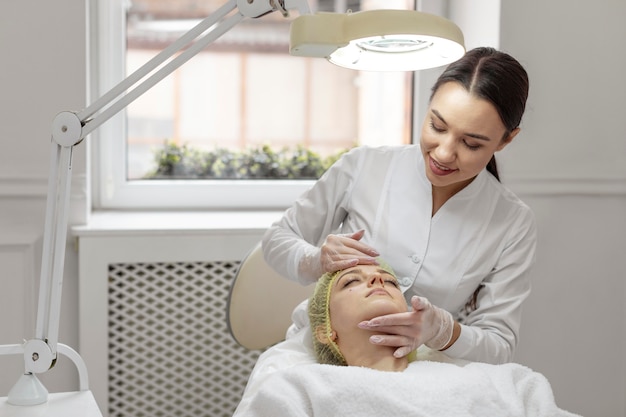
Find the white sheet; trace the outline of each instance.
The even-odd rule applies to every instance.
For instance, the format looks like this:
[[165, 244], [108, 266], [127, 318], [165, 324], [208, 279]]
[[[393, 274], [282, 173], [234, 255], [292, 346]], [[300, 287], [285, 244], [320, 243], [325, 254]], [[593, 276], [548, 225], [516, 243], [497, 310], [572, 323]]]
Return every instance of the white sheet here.
[[359, 367], [342, 367], [303, 362], [287, 368], [283, 367], [265, 375], [261, 384], [250, 387], [247, 397], [234, 414], [238, 417], [279, 416], [414, 416], [436, 416], [455, 417], [478, 416], [571, 417], [576, 415], [559, 408], [555, 402], [549, 382], [544, 376], [518, 364], [494, 365], [453, 360], [442, 354], [426, 350], [419, 350], [418, 361], [411, 363], [405, 372], [385, 372]]

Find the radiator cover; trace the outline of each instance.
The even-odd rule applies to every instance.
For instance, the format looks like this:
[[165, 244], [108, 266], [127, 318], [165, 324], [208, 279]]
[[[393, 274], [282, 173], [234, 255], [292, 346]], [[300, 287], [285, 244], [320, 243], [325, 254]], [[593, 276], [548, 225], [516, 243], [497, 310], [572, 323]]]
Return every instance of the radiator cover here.
[[108, 282], [108, 358], [109, 380], [108, 417], [156, 416], [205, 417], [232, 416], [260, 351], [250, 351], [238, 345], [228, 331], [226, 320], [226, 306], [229, 289], [240, 261], [216, 261], [203, 263], [118, 263], [109, 265]]

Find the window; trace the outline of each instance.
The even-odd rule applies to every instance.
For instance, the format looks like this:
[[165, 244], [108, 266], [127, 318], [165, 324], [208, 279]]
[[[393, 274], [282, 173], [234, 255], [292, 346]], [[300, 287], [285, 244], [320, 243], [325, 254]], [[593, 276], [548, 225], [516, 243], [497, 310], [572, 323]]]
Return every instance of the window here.
[[[412, 73], [357, 72], [337, 67], [324, 60], [289, 56], [288, 51], [289, 20], [277, 12], [258, 18], [243, 21], [127, 107], [93, 133], [94, 205], [99, 208], [284, 208], [313, 183], [309, 171], [294, 171], [289, 159], [296, 152], [325, 163], [354, 145], [391, 145], [411, 143]], [[93, 43], [94, 97], [100, 96], [205, 17], [224, 4], [224, 0], [165, 1], [161, 0], [100, 0], [97, 4], [97, 40]], [[369, 8], [415, 8], [413, 1], [382, 0], [368, 1], [317, 0], [308, 2], [315, 11], [351, 10], [358, 11], [366, 2]], [[224, 166], [234, 161], [249, 167], [250, 155], [267, 159], [268, 153], [290, 167], [289, 178], [274, 179], [255, 176], [259, 169], [245, 170]], [[206, 160], [223, 157], [218, 164], [221, 169], [206, 169]]]

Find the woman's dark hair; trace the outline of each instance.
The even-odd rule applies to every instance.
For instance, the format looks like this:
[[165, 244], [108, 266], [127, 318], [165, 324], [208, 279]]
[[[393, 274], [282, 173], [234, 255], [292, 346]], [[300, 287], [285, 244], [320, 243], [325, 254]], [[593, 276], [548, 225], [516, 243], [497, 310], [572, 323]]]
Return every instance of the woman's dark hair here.
[[[480, 47], [468, 51], [464, 56], [447, 67], [433, 86], [431, 92], [431, 100], [441, 85], [452, 81], [460, 84], [470, 93], [493, 104], [497, 111], [506, 129], [504, 138], [509, 135], [515, 128], [519, 127], [525, 108], [529, 87], [529, 82], [527, 73], [520, 63], [513, 57], [505, 53], [489, 47]], [[487, 170], [499, 180], [499, 176], [494, 155], [487, 165]]]

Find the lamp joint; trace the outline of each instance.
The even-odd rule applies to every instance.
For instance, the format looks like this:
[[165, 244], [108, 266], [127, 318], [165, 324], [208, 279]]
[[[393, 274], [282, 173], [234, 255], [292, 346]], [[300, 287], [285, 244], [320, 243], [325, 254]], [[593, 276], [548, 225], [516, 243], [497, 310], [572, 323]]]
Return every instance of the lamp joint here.
[[59, 145], [65, 147], [71, 147], [76, 145], [82, 141], [82, 123], [75, 112], [65, 111], [58, 114], [53, 121], [52, 128], [52, 139]]

